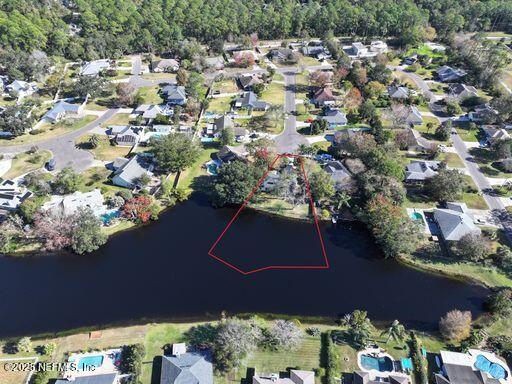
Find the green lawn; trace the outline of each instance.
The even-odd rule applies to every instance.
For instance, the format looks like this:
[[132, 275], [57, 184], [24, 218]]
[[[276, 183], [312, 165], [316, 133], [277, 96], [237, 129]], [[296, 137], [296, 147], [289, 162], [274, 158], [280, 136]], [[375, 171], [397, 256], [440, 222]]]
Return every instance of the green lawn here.
[[138, 93], [142, 96], [143, 100], [143, 104], [160, 104], [164, 101], [163, 100], [159, 93], [160, 87], [157, 85], [154, 86], [144, 87], [139, 88]]
[[83, 192], [88, 192], [93, 190], [99, 188], [103, 194], [110, 195], [110, 196], [115, 194], [121, 190], [126, 190], [123, 188], [119, 187], [112, 184], [109, 178], [112, 172], [101, 165], [100, 167], [92, 167], [81, 173], [83, 180], [83, 184], [80, 189]]
[[102, 124], [103, 127], [107, 127], [113, 125], [129, 125], [131, 120], [130, 118], [130, 114], [124, 113], [117, 113], [108, 120]]
[[423, 44], [419, 46], [419, 47], [411, 49], [408, 50], [405, 55], [408, 56], [412, 56], [413, 54], [422, 55], [426, 55], [432, 58], [441, 58], [445, 56], [446, 55], [442, 52], [436, 52], [430, 48], [430, 47], [425, 44]]
[[208, 99], [209, 101], [208, 111], [211, 112], [221, 114], [225, 113], [230, 111], [231, 107], [231, 103], [233, 99], [233, 97], [219, 97], [217, 98], [212, 98]]
[[36, 170], [42, 168], [47, 161], [51, 158], [51, 152], [44, 150], [45, 151], [40, 150], [35, 153], [22, 153], [18, 154], [13, 158], [11, 167], [7, 173], [1, 177], [7, 179], [11, 179]]
[[478, 137], [480, 134], [479, 130], [471, 130], [465, 129], [461, 127], [456, 127], [457, 132], [460, 136], [463, 141], [470, 142], [479, 142]]
[[225, 79], [224, 80], [217, 82], [215, 82], [212, 86], [212, 92], [217, 91], [221, 93], [231, 93], [236, 92], [238, 91], [238, 87], [234, 79]]
[[26, 133], [11, 140], [0, 140], [0, 146], [10, 146], [24, 144], [36, 144], [41, 141], [57, 137], [81, 128], [97, 119], [96, 116], [87, 115], [82, 118], [54, 124], [44, 124], [38, 129], [37, 134]]
[[448, 167], [459, 168], [464, 168], [464, 163], [462, 159], [457, 155], [459, 154], [448, 152], [444, 152], [439, 155], [438, 159], [439, 161], [443, 161], [447, 163]]
[[88, 150], [93, 154], [96, 159], [106, 161], [112, 161], [119, 157], [125, 157], [130, 151], [131, 147], [125, 147], [121, 146], [111, 145], [110, 140], [107, 136], [102, 135], [98, 135], [99, 139], [99, 145], [95, 148], [91, 148], [88, 143], [91, 136], [90, 134], [80, 137], [76, 142], [76, 144]]
[[202, 150], [200, 156], [196, 160], [192, 166], [181, 173], [178, 186], [184, 189], [189, 193], [193, 192], [192, 191], [192, 184], [195, 179], [200, 176], [207, 176], [207, 171], [201, 166], [205, 163], [208, 162], [211, 158], [212, 153], [219, 151], [217, 148], [208, 148]]
[[275, 83], [277, 82], [272, 82], [263, 92], [260, 98], [261, 101], [264, 101], [273, 105], [284, 105], [284, 100], [285, 88], [283, 84]]

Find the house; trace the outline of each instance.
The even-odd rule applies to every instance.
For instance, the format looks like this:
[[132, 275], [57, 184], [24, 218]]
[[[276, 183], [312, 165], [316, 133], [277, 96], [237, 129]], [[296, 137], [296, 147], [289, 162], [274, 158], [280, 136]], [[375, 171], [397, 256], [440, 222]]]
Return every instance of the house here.
[[330, 59], [332, 56], [328, 49], [326, 48], [322, 45], [320, 44], [314, 45], [310, 45], [303, 47], [301, 50], [304, 55], [307, 56], [315, 57], [316, 59], [321, 60]]
[[326, 106], [335, 104], [336, 99], [333, 94], [331, 89], [326, 87], [325, 87], [316, 91], [313, 96], [312, 100], [315, 105], [320, 106]]
[[179, 63], [177, 60], [173, 59], [163, 59], [161, 60], [155, 61], [151, 63], [152, 71], [156, 73], [167, 72], [177, 72], [180, 67]]
[[240, 160], [244, 161], [248, 158], [249, 153], [245, 146], [246, 145], [234, 146], [224, 145], [217, 154], [217, 156], [222, 162], [226, 163], [230, 162], [234, 160]]
[[421, 136], [421, 134], [416, 130], [412, 128], [407, 128], [405, 131], [405, 139], [407, 146], [408, 150], [411, 151], [420, 152], [430, 150], [434, 145], [433, 143]]
[[62, 379], [55, 380], [55, 384], [117, 384], [119, 380], [118, 379], [118, 375], [115, 373], [110, 373], [106, 374], [102, 374], [83, 376], [76, 376], [72, 380]]
[[292, 49], [286, 48], [278, 48], [270, 51], [269, 56], [269, 57], [272, 61], [283, 62], [293, 62], [297, 60], [297, 56], [295, 52], [294, 53]]
[[31, 83], [24, 81], [16, 80], [11, 83], [4, 88], [11, 97], [16, 97], [21, 99], [26, 96], [30, 96], [38, 90], [36, 83], [32, 82]]
[[329, 124], [329, 128], [333, 129], [339, 126], [343, 126], [347, 125], [348, 121], [345, 114], [341, 111], [337, 109], [327, 109], [324, 113], [320, 118], [320, 119], [325, 120]]
[[405, 181], [408, 182], [422, 182], [431, 177], [437, 174], [439, 167], [440, 163], [436, 161], [429, 161], [417, 160], [412, 162], [406, 166]]
[[263, 81], [260, 75], [256, 74], [242, 74], [242, 75], [238, 77], [238, 82], [241, 88], [244, 90], [249, 91], [247, 90], [252, 90], [253, 85], [257, 84], [261, 84], [264, 82]]
[[280, 177], [280, 173], [275, 170], [271, 170], [273, 171], [269, 171], [265, 179], [262, 183], [260, 187], [260, 189], [264, 192], [269, 192], [273, 191], [276, 187], [276, 186], [279, 181]]
[[386, 383], [393, 384], [411, 384], [409, 377], [396, 375], [391, 374], [386, 377], [380, 377], [372, 376], [371, 372], [361, 371], [355, 371], [353, 375], [353, 379], [352, 384], [382, 384]]
[[402, 86], [390, 85], [387, 89], [388, 94], [390, 98], [400, 100], [404, 100], [408, 99], [410, 94], [410, 90], [406, 87]]
[[364, 56], [368, 53], [368, 49], [363, 43], [359, 42], [355, 42], [351, 44], [351, 50], [353, 54], [353, 56], [359, 57]]
[[220, 70], [224, 69], [225, 65], [225, 61], [223, 57], [221, 56], [217, 56], [215, 57], [208, 57], [204, 59], [205, 63], [205, 64], [208, 68], [216, 70]]
[[171, 125], [163, 125], [157, 124], [152, 126], [152, 131], [158, 134], [162, 135], [166, 135], [170, 134], [173, 130], [173, 126]]
[[492, 145], [494, 143], [500, 140], [509, 139], [511, 138], [510, 134], [504, 129], [502, 128], [498, 128], [494, 126], [483, 126], [482, 129], [485, 135], [487, 142]]
[[348, 128], [350, 129], [345, 129], [334, 132], [334, 134], [332, 144], [333, 148], [337, 148], [341, 147], [345, 144], [351, 139], [366, 132], [370, 130], [369, 128]]
[[165, 85], [161, 91], [162, 95], [169, 105], [184, 105], [187, 100], [186, 94], [184, 86], [172, 85]]
[[494, 123], [498, 115], [498, 112], [488, 104], [483, 104], [485, 105], [476, 106], [474, 111], [468, 113], [468, 117], [470, 121], [477, 123], [487, 123], [489, 124]]
[[110, 61], [107, 59], [104, 59], [100, 60], [96, 60], [84, 63], [80, 71], [80, 75], [83, 76], [97, 76], [101, 73], [100, 72], [109, 68], [110, 68]]
[[139, 179], [145, 175], [151, 177], [153, 174], [154, 167], [152, 159], [148, 156], [143, 154], [137, 154], [127, 161], [120, 167], [115, 170], [112, 180], [113, 184], [119, 186], [131, 189], [140, 186]]
[[463, 353], [448, 351], [442, 351], [435, 359], [439, 361], [441, 368], [440, 372], [434, 374], [435, 384], [508, 384], [512, 383], [512, 379], [511, 372], [505, 361], [499, 358], [496, 354], [491, 352], [473, 349], [469, 349], [467, 353]]
[[447, 208], [438, 208], [434, 209], [434, 218], [440, 229], [443, 238], [447, 241], [457, 241], [466, 234], [480, 234], [481, 230], [475, 226], [473, 217], [464, 203], [446, 203]]
[[335, 184], [336, 189], [341, 189], [341, 187], [351, 180], [351, 174], [341, 162], [333, 160], [334, 161], [328, 161], [323, 167], [324, 171], [329, 174], [331, 178]]
[[380, 54], [385, 53], [388, 51], [388, 47], [386, 43], [380, 40], [375, 40], [377, 41], [372, 41], [370, 45], [370, 51], [375, 52]]
[[82, 115], [84, 109], [87, 102], [87, 98], [83, 103], [79, 104], [73, 104], [62, 100], [58, 102], [43, 116], [43, 120], [54, 124], [60, 121], [64, 118], [68, 116], [78, 117], [78, 116]]
[[459, 80], [467, 74], [465, 71], [459, 69], [455, 69], [445, 65], [446, 66], [439, 67], [436, 71], [436, 73], [440, 81], [445, 82], [455, 82]]
[[44, 211], [50, 212], [56, 215], [69, 216], [75, 214], [79, 208], [90, 208], [94, 213], [98, 217], [106, 211], [107, 209], [104, 198], [99, 189], [94, 189], [93, 191], [84, 193], [78, 191], [72, 194], [63, 196], [57, 195], [52, 196], [51, 200], [45, 203], [41, 208]]
[[17, 209], [21, 203], [22, 203], [27, 199], [32, 196], [32, 192], [29, 191], [24, 187], [20, 185], [17, 182], [7, 179], [0, 182], [0, 210], [4, 210], [13, 211]]
[[234, 128], [234, 123], [233, 119], [229, 116], [228, 115], [224, 115], [214, 120], [214, 131], [219, 132], [226, 128]]
[[166, 104], [152, 105], [154, 104], [142, 104], [135, 109], [135, 114], [141, 115], [146, 124], [150, 124], [152, 120], [154, 120], [158, 115], [169, 116], [173, 116], [174, 112], [173, 108]]
[[0, 75], [0, 94], [2, 94], [3, 93], [5, 88], [8, 84], [8, 80], [9, 80], [8, 76], [4, 75]]
[[127, 146], [132, 147], [140, 142], [143, 137], [144, 129], [140, 127], [116, 125], [117, 126], [110, 126], [109, 128], [111, 137], [113, 142], [120, 146]]
[[162, 357], [160, 384], [213, 384], [213, 369], [212, 364], [206, 356], [197, 352], [186, 352], [186, 347], [181, 344], [178, 348], [173, 348], [173, 355]]
[[278, 373], [266, 374], [255, 374], [252, 379], [252, 384], [315, 384], [315, 374], [313, 371], [291, 370], [290, 371], [289, 377], [281, 377]]
[[474, 97], [478, 97], [477, 90], [475, 87], [466, 85], [461, 83], [454, 83], [449, 85], [449, 94], [450, 96], [455, 98], [460, 101], [466, 98]]
[[245, 128], [241, 127], [235, 127], [234, 129], [234, 133], [235, 141], [239, 143], [241, 143], [247, 141], [249, 133], [248, 132]]
[[410, 105], [412, 106], [408, 106], [408, 114], [406, 117], [405, 121], [408, 125], [412, 126], [413, 125], [419, 125], [423, 124], [423, 119], [421, 113], [416, 106]]
[[248, 91], [243, 93], [242, 97], [236, 99], [234, 103], [234, 107], [237, 108], [256, 110], [262, 111], [266, 111], [270, 106], [268, 103], [258, 100], [257, 96], [254, 92]]

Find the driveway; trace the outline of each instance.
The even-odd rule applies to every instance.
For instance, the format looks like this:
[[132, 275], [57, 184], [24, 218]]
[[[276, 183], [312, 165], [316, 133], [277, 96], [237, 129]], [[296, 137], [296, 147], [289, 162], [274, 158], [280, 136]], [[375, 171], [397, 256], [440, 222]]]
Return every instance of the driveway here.
[[308, 144], [306, 138], [297, 132], [296, 118], [293, 113], [296, 111], [295, 100], [295, 81], [296, 71], [288, 71], [283, 73], [285, 80], [285, 102], [284, 111], [288, 116], [285, 120], [285, 124], [284, 131], [279, 135], [274, 138], [276, 148], [279, 153], [295, 153], [300, 144]]
[[388, 68], [394, 71], [399, 72], [405, 76], [411, 79], [422, 92], [427, 99], [431, 102], [436, 101], [435, 95], [431, 92], [429, 87], [427, 83], [418, 75], [414, 73], [405, 71], [402, 67], [398, 66], [388, 66]]

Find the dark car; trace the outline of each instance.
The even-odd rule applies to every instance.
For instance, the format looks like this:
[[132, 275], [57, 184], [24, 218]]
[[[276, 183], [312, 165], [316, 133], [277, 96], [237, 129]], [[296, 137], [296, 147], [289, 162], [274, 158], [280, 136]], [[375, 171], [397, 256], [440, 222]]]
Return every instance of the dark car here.
[[48, 171], [52, 171], [55, 170], [56, 162], [54, 158], [51, 158], [45, 165], [45, 166]]

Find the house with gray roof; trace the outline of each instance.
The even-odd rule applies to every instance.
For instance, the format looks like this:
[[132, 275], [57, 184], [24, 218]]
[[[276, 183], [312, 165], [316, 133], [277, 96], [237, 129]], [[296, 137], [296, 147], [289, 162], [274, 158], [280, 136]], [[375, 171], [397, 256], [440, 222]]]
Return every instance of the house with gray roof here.
[[98, 76], [101, 71], [110, 68], [110, 61], [107, 59], [103, 59], [101, 60], [96, 60], [84, 63], [80, 71], [80, 75], [83, 76]]
[[110, 373], [108, 374], [103, 374], [84, 376], [75, 376], [72, 380], [62, 379], [58, 379], [54, 384], [115, 384], [119, 381], [116, 373]]
[[467, 74], [465, 71], [459, 69], [455, 69], [449, 66], [445, 65], [446, 66], [439, 67], [436, 71], [436, 73], [440, 81], [445, 82], [454, 82], [458, 81]]
[[254, 110], [263, 111], [267, 110], [271, 106], [267, 103], [259, 100], [257, 96], [254, 92], [249, 91], [243, 93], [242, 97], [235, 99], [234, 103], [234, 107], [237, 108]]
[[339, 126], [343, 126], [347, 125], [348, 121], [345, 113], [337, 109], [330, 109], [330, 108], [326, 110], [325, 111], [322, 117], [321, 115], [319, 118], [328, 122], [329, 128], [333, 129]]
[[403, 100], [408, 99], [410, 94], [410, 90], [406, 87], [402, 86], [390, 85], [387, 89], [388, 94], [390, 98], [399, 100]]
[[247, 90], [252, 90], [252, 87], [256, 84], [262, 84], [263, 80], [260, 75], [254, 73], [252, 74], [243, 74], [238, 77], [238, 82], [241, 88], [244, 90], [249, 91]]
[[226, 163], [230, 162], [234, 160], [239, 160], [246, 161], [249, 153], [245, 145], [234, 146], [226, 145], [221, 148], [217, 154], [217, 156], [222, 162]]
[[487, 142], [492, 145], [494, 143], [501, 140], [510, 139], [511, 137], [509, 133], [505, 129], [494, 126], [486, 125], [487, 126], [482, 126], [482, 131], [484, 132]]
[[163, 356], [161, 370], [160, 384], [213, 384], [213, 367], [211, 362], [204, 355], [197, 352], [186, 352], [170, 356]]
[[320, 106], [326, 106], [335, 104], [336, 100], [336, 99], [332, 92], [332, 89], [328, 88], [329, 87], [325, 87], [319, 89], [313, 94], [312, 101], [315, 105]]
[[437, 174], [439, 168], [440, 162], [435, 161], [431, 161], [417, 160], [412, 162], [406, 166], [405, 181], [408, 182], [422, 182], [431, 177]]
[[43, 117], [43, 120], [52, 123], [56, 123], [60, 121], [67, 116], [72, 116], [77, 117], [82, 114], [86, 104], [87, 100], [80, 104], [69, 103], [65, 101], [61, 100], [54, 105]]
[[153, 174], [154, 166], [152, 159], [149, 156], [142, 154], [137, 154], [130, 159], [115, 171], [111, 182], [115, 185], [126, 188], [133, 189], [140, 186], [139, 181], [144, 174], [152, 178]]
[[167, 72], [177, 72], [180, 66], [178, 61], [174, 59], [163, 59], [161, 60], [155, 61], [151, 63], [152, 71], [156, 73]]
[[51, 212], [56, 215], [69, 216], [77, 212], [79, 208], [90, 208], [97, 217], [106, 212], [107, 208], [104, 198], [99, 189], [95, 189], [85, 193], [78, 191], [72, 194], [62, 196], [60, 195], [55, 195], [51, 197], [50, 201], [46, 202], [41, 208], [42, 210]]
[[353, 375], [353, 384], [381, 384], [385, 383], [394, 384], [410, 384], [411, 382], [409, 378], [405, 376], [394, 375], [392, 374], [387, 377], [372, 377], [371, 372], [359, 371], [355, 371]]
[[331, 178], [335, 184], [336, 189], [341, 189], [345, 185], [351, 180], [351, 175], [342, 162], [335, 160], [329, 161], [323, 166], [324, 171], [329, 174]]
[[28, 82], [20, 80], [15, 80], [4, 88], [12, 97], [16, 97], [20, 99], [24, 98], [25, 96], [29, 96], [37, 92], [38, 88], [36, 82]]
[[240, 143], [246, 141], [249, 133], [247, 129], [237, 126], [239, 127], [235, 127], [233, 131], [235, 139], [236, 142]]
[[466, 98], [473, 97], [477, 97], [478, 95], [477, 90], [475, 87], [468, 85], [460, 83], [454, 83], [449, 85], [449, 94], [450, 96], [455, 98], [460, 101]]
[[234, 123], [233, 119], [229, 116], [228, 115], [224, 115], [214, 120], [214, 127], [216, 132], [219, 132], [226, 128], [234, 128]]
[[114, 143], [120, 146], [127, 146], [132, 147], [140, 142], [143, 137], [144, 130], [142, 127], [128, 126], [121, 126], [118, 125], [109, 127], [112, 140]]
[[474, 110], [468, 113], [468, 117], [470, 121], [478, 123], [490, 124], [495, 123], [498, 116], [498, 112], [488, 104], [484, 104], [475, 107]]
[[216, 56], [214, 57], [208, 57], [204, 59], [205, 63], [207, 67], [216, 70], [222, 70], [225, 66], [225, 61], [223, 57], [221, 56]]
[[408, 125], [419, 125], [423, 124], [423, 119], [421, 113], [416, 106], [410, 105], [412, 106], [408, 106], [408, 113], [405, 120]]
[[438, 208], [434, 209], [434, 219], [437, 223], [444, 240], [449, 241], [457, 241], [467, 234], [480, 234], [481, 230], [474, 223], [474, 219], [467, 206], [465, 203], [456, 203], [450, 202], [446, 204], [446, 208]]
[[315, 384], [315, 374], [313, 371], [295, 370], [290, 370], [289, 377], [283, 377], [276, 373], [258, 373], [253, 376], [252, 380], [252, 384]]
[[174, 114], [173, 108], [166, 104], [160, 104], [156, 105], [152, 104], [142, 104], [136, 108], [134, 112], [139, 115], [141, 115], [146, 124], [150, 124], [152, 120], [154, 120], [158, 115], [171, 116]]
[[162, 95], [168, 104], [173, 105], [184, 105], [187, 100], [185, 88], [184, 86], [172, 85], [165, 85], [161, 90]]
[[426, 151], [431, 149], [435, 144], [426, 139], [416, 130], [412, 128], [407, 128], [405, 131], [406, 135], [405, 136], [408, 151], [421, 152]]

